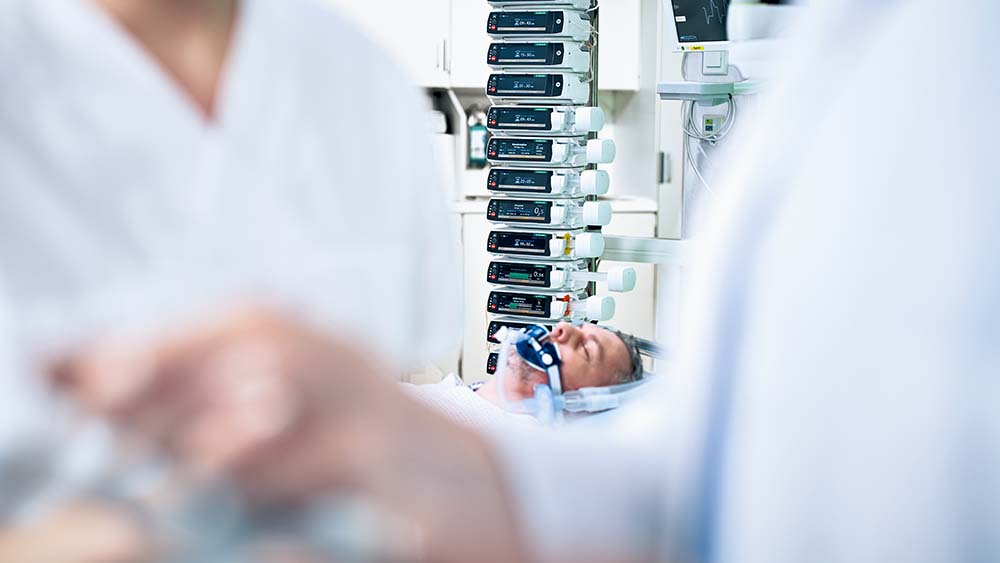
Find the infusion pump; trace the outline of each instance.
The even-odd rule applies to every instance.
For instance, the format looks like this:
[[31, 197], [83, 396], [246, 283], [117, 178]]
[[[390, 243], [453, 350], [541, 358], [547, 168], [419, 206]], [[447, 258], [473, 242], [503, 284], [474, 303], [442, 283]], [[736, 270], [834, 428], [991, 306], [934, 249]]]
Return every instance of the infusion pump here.
[[509, 8], [520, 9], [536, 8], [564, 7], [573, 9], [584, 10], [589, 9], [591, 4], [590, 0], [487, 0], [492, 7], [511, 9]]
[[582, 43], [572, 42], [495, 42], [490, 45], [487, 56], [487, 65], [496, 70], [531, 71], [562, 71], [578, 73], [584, 73], [589, 70], [591, 59], [590, 51], [585, 49]]
[[515, 197], [576, 197], [592, 195], [598, 196], [607, 194], [610, 188], [610, 176], [605, 170], [594, 170], [550, 169], [551, 170], [494, 167], [490, 171], [487, 181], [487, 189], [493, 192], [500, 193]]
[[605, 125], [605, 112], [598, 107], [520, 106], [491, 106], [487, 118], [487, 128], [496, 135], [522, 135], [543, 133], [547, 135], [577, 136], [600, 131]]
[[566, 139], [495, 137], [489, 140], [487, 148], [487, 160], [492, 164], [505, 164], [509, 166], [533, 166], [541, 164], [562, 167], [574, 168], [592, 164], [608, 164], [614, 161], [616, 154], [616, 145], [611, 139]]
[[586, 258], [599, 258], [605, 250], [605, 243], [602, 233], [587, 232], [582, 229], [555, 231], [544, 230], [540, 231], [506, 228], [491, 231], [487, 240], [487, 252], [494, 255], [549, 260], [574, 260]]
[[548, 228], [572, 228], [588, 226], [605, 226], [610, 223], [612, 211], [609, 203], [594, 201], [558, 200], [539, 200], [494, 198], [490, 200], [487, 209], [487, 221], [512, 225], [530, 225]]
[[584, 289], [590, 282], [606, 282], [609, 290], [615, 292], [628, 292], [635, 288], [637, 277], [635, 269], [630, 267], [613, 268], [606, 273], [598, 272], [589, 272], [587, 261], [579, 261], [556, 263], [544, 263], [510, 259], [491, 262], [487, 272], [487, 283], [494, 285], [550, 290], [575, 290]]
[[506, 103], [510, 102], [519, 103], [585, 105], [590, 98], [590, 82], [585, 76], [571, 73], [527, 74], [490, 74], [487, 86], [487, 96], [495, 102]]
[[488, 295], [487, 312], [494, 314], [552, 321], [577, 319], [603, 321], [610, 320], [614, 315], [616, 306], [613, 298], [596, 296], [589, 297], [584, 290], [566, 292], [546, 293], [532, 293], [510, 289], [493, 291]]
[[570, 10], [546, 10], [544, 11], [495, 11], [490, 14], [487, 24], [487, 32], [493, 39], [508, 39], [527, 40], [534, 39], [545, 40], [566, 39], [576, 41], [587, 41], [593, 33], [590, 20], [586, 12]]

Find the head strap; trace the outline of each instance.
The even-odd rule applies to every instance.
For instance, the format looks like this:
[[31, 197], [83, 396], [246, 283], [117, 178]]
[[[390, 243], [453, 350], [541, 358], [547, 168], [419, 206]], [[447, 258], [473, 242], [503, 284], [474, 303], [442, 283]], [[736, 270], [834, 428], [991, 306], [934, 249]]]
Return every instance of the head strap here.
[[562, 394], [561, 377], [559, 370], [561, 363], [561, 357], [557, 347], [550, 339], [550, 333], [545, 327], [538, 325], [533, 325], [523, 330], [524, 337], [517, 342], [516, 346], [518, 354], [532, 367], [548, 374], [549, 385], [554, 396], [558, 397]]

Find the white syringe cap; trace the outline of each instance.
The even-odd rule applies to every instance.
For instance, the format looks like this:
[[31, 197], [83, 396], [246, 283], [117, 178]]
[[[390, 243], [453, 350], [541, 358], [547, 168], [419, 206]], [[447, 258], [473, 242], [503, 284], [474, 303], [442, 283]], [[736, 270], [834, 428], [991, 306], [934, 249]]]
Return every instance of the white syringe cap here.
[[608, 290], [615, 292], [628, 292], [635, 289], [637, 281], [637, 274], [634, 268], [630, 267], [612, 268], [608, 273]]
[[587, 161], [591, 164], [608, 164], [614, 162], [616, 155], [616, 146], [613, 140], [607, 139], [593, 139], [587, 142]]
[[610, 223], [612, 216], [612, 210], [610, 204], [606, 202], [589, 201], [584, 203], [583, 208], [583, 219], [585, 223], [590, 226], [605, 226]]
[[575, 110], [575, 121], [574, 128], [576, 133], [582, 133], [599, 132], [605, 126], [605, 113], [600, 107], [582, 107]]
[[610, 188], [610, 176], [608, 172], [603, 170], [586, 170], [581, 173], [580, 180], [581, 192], [586, 195], [604, 195], [608, 193]]
[[576, 236], [574, 246], [576, 256], [580, 258], [598, 258], [604, 253], [605, 247], [605, 241], [603, 236], [599, 233], [582, 233]]
[[615, 302], [612, 297], [604, 296], [594, 296], [586, 299], [587, 316], [589, 320], [604, 321], [610, 320], [615, 315]]

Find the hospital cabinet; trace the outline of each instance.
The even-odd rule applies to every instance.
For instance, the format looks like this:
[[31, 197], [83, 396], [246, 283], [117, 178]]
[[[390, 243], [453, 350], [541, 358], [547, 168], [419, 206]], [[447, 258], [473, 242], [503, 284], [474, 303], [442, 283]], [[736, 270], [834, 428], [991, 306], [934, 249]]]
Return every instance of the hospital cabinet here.
[[[485, 59], [490, 40], [485, 31], [490, 7], [486, 0], [429, 0], [417, 3], [397, 0], [325, 0], [336, 7], [343, 15], [360, 26], [371, 38], [389, 51], [421, 86], [435, 88], [484, 89], [489, 72]], [[638, 91], [640, 68], [640, 0], [615, 0], [601, 5], [601, 43], [607, 47], [600, 51], [601, 69], [601, 89]]]
[[[356, 24], [376, 43], [388, 51], [409, 73], [411, 78], [419, 84], [428, 87], [447, 87], [449, 80], [447, 68], [447, 41], [451, 28], [451, 19], [449, 15], [451, 0], [425, 0], [421, 2], [406, 2], [398, 0], [324, 0], [332, 5], [350, 21]], [[462, 3], [468, 0], [454, 0]]]
[[[463, 255], [464, 331], [460, 368], [463, 379], [468, 383], [486, 380], [485, 368], [488, 352], [485, 337], [488, 322], [486, 308], [490, 287], [484, 282], [490, 259], [485, 247], [489, 232], [496, 227], [486, 220], [486, 201], [472, 200], [454, 204], [454, 213], [461, 217]], [[655, 311], [654, 307], [656, 287], [655, 268], [651, 265], [627, 264], [636, 268], [639, 277], [634, 292], [612, 294], [616, 301], [616, 315], [608, 324], [626, 332], [633, 333], [645, 338], [653, 338], [655, 334]], [[637, 198], [610, 199], [614, 213], [612, 222], [602, 230], [607, 234], [650, 237], [655, 235], [656, 223], [656, 205], [652, 200]], [[602, 262], [600, 270], [605, 271], [616, 264], [612, 262]], [[599, 293], [607, 295], [606, 288], [600, 288]]]

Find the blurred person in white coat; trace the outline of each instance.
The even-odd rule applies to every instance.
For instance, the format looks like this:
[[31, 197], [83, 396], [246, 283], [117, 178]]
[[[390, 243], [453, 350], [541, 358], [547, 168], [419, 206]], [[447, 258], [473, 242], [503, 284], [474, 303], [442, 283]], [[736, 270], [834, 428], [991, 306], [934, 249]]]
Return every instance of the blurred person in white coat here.
[[[112, 330], [157, 331], [188, 315], [235, 304], [265, 302], [333, 330], [380, 342], [380, 354], [396, 375], [440, 360], [461, 345], [458, 254], [447, 222], [445, 196], [431, 160], [426, 103], [399, 65], [319, 1], [203, 0], [0, 0], [0, 261], [9, 298], [10, 340], [23, 369], [5, 374], [0, 406], [0, 476], [9, 477], [8, 463], [40, 443], [60, 469], [44, 492], [25, 486], [16, 492], [56, 499], [97, 472], [108, 453], [106, 435], [101, 428], [82, 430], [70, 444], [46, 443], [56, 413], [31, 371], [54, 351]], [[17, 515], [21, 504], [8, 495], [0, 507], [0, 524]]]
[[431, 161], [427, 104], [402, 69], [382, 51], [317, 0], [274, 3], [257, 0], [0, 0], [0, 261], [6, 270], [17, 331], [33, 346], [43, 347], [114, 325], [172, 318], [218, 302], [264, 300], [381, 343], [387, 356], [403, 368], [420, 368], [456, 350], [460, 336], [458, 256], [446, 215], [446, 198]]
[[38, 356], [109, 329], [159, 327], [185, 315], [236, 302], [266, 302], [366, 340], [378, 340], [384, 357], [401, 372], [440, 361], [461, 344], [458, 256], [446, 215], [445, 196], [431, 162], [426, 104], [401, 67], [318, 1], [200, 0], [0, 0], [0, 262], [6, 271], [15, 334], [23, 352]]
[[[813, 2], [791, 57], [756, 125], [748, 123], [740, 152], [727, 163], [726, 195], [713, 215], [715, 228], [702, 240], [681, 364], [645, 404], [623, 409], [620, 429], [606, 435], [511, 433], [484, 437], [444, 419], [368, 373], [379, 370], [365, 353], [331, 354], [348, 345], [279, 319], [233, 322], [191, 330], [185, 339], [152, 349], [154, 381], [169, 378], [211, 379], [213, 363], [195, 361], [182, 373], [160, 368], [203, 356], [206, 344], [219, 352], [266, 340], [279, 351], [272, 370], [289, 386], [284, 405], [297, 413], [265, 436], [231, 427], [219, 433], [203, 423], [219, 415], [208, 402], [200, 412], [151, 437], [192, 446], [176, 453], [223, 467], [252, 494], [278, 499], [305, 498], [333, 489], [360, 490], [392, 506], [419, 525], [419, 561], [535, 560], [748, 562], [752, 563], [1000, 561], [1000, 320], [1000, 171], [993, 163], [1000, 112], [957, 112], [964, 102], [1000, 93], [1000, 77], [986, 64], [999, 54], [994, 37], [1000, 5], [982, 0], [946, 7], [932, 0], [870, 1]], [[127, 352], [102, 354], [91, 349], [65, 363], [59, 377], [83, 399], [127, 425], [142, 423], [121, 410], [168, 416], [178, 411], [170, 396], [101, 394], [132, 375]], [[236, 436], [243, 445], [220, 456], [216, 445]]]

